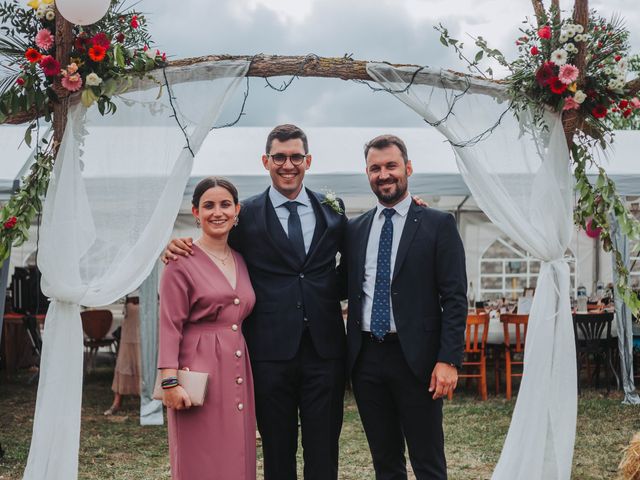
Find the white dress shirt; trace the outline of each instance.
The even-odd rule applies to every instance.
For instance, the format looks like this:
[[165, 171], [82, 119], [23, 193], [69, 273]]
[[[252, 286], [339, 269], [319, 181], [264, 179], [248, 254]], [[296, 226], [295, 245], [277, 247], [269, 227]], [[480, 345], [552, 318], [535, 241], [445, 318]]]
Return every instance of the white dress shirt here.
[[[399, 244], [410, 206], [411, 206], [412, 198], [409, 193], [404, 199], [393, 207], [386, 207], [378, 203], [370, 231], [366, 251], [363, 290], [364, 295], [362, 308], [363, 308], [362, 324], [361, 326], [363, 331], [370, 331], [371, 318], [377, 268], [378, 247], [381, 233], [385, 218], [382, 212], [385, 208], [393, 208], [396, 212], [391, 218], [393, 226], [393, 231], [391, 255], [391, 265], [395, 267], [395, 262]], [[394, 318], [392, 304], [390, 299], [390, 332], [397, 332]], [[393, 268], [390, 273], [393, 278]], [[391, 298], [391, 292], [389, 294]]]
[[292, 200], [286, 197], [282, 194], [272, 185], [269, 190], [269, 197], [271, 202], [274, 207], [277, 216], [283, 228], [286, 235], [288, 236], [288, 220], [290, 213], [288, 209], [284, 205], [286, 202], [295, 201], [299, 203], [297, 210], [300, 219], [305, 248], [305, 252], [308, 253], [313, 237], [316, 223], [315, 214], [307, 192], [303, 185], [297, 197]]

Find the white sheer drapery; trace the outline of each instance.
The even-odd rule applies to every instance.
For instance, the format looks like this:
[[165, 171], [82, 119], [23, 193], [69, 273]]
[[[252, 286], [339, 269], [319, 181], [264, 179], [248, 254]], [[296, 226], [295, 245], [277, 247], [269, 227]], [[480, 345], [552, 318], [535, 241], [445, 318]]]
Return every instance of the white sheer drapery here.
[[[114, 116], [100, 116], [95, 106], [88, 110], [78, 103], [70, 108], [67, 126], [45, 200], [38, 259], [44, 293], [52, 299], [46, 318], [40, 376], [31, 446], [24, 478], [30, 480], [72, 480], [77, 478], [83, 367], [83, 335], [80, 316], [80, 305], [99, 306], [108, 304], [137, 288], [150, 272], [170, 235], [191, 169], [193, 158], [233, 90], [239, 85], [249, 66], [244, 60], [211, 63], [209, 80], [190, 81], [182, 75], [174, 84], [169, 74], [170, 88], [158, 86], [166, 80], [162, 71], [152, 72], [157, 80], [155, 89], [147, 79], [116, 100], [118, 110]], [[146, 136], [147, 126], [154, 126], [155, 137]]]
[[[623, 404], [632, 405], [640, 405], [640, 397], [637, 392], [634, 378], [633, 355], [633, 345], [632, 314], [629, 308], [623, 301], [619, 295], [615, 295], [615, 319], [618, 335], [617, 335], [620, 363], [621, 384], [624, 394]], [[611, 235], [614, 247], [620, 252], [624, 266], [628, 269], [630, 268], [630, 252], [629, 239], [622, 231], [619, 223], [616, 217], [612, 213], [608, 216], [611, 229]], [[614, 285], [617, 285], [619, 280], [618, 270], [614, 268], [613, 273]], [[615, 252], [612, 252], [612, 265], [616, 265], [616, 257]]]
[[519, 121], [508, 108], [508, 103], [488, 96], [466, 93], [464, 78], [456, 85], [444, 82], [437, 87], [415, 84], [408, 87], [406, 71], [383, 64], [368, 64], [367, 70], [371, 77], [438, 129], [453, 146], [460, 171], [475, 200], [491, 220], [522, 248], [543, 261], [529, 318], [523, 376], [510, 427], [501, 456], [492, 478], [496, 480], [549, 480], [570, 478], [576, 425], [577, 397], [575, 345], [570, 306], [570, 269], [564, 258], [572, 234], [572, 179], [569, 166], [569, 154], [559, 116], [546, 117], [548, 131], [533, 125], [528, 115], [523, 114]]

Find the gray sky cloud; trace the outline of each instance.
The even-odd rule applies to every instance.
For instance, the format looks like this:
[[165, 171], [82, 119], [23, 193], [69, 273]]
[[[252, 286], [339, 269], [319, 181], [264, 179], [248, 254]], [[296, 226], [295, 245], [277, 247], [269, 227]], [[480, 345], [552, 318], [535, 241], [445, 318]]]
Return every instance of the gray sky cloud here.
[[[464, 68], [451, 49], [442, 47], [432, 26], [442, 22], [452, 35], [472, 46], [470, 35], [482, 35], [511, 59], [516, 53], [514, 42], [521, 21], [532, 13], [530, 0], [215, 0], [184, 0], [177, 2], [166, 0], [143, 0], [138, 8], [148, 14], [151, 32], [159, 47], [175, 58], [217, 53], [301, 55], [312, 53], [324, 56], [340, 56], [351, 53], [356, 59], [410, 63], [463, 70]], [[251, 79], [246, 114], [240, 123], [245, 126], [268, 126], [285, 121], [307, 126], [418, 126], [422, 120], [389, 94], [372, 91], [364, 85], [337, 80], [303, 78], [294, 81], [289, 89], [282, 93], [266, 88], [263, 79]], [[617, 11], [625, 16], [629, 26], [640, 24], [640, 11], [635, 0], [597, 0], [589, 3], [606, 17]], [[242, 91], [238, 93], [220, 122], [228, 121], [236, 117], [241, 101]], [[634, 51], [640, 51], [640, 39], [636, 29], [631, 28]], [[280, 85], [284, 79], [272, 79], [273, 84]], [[571, 3], [565, 0], [561, 5], [565, 7]]]

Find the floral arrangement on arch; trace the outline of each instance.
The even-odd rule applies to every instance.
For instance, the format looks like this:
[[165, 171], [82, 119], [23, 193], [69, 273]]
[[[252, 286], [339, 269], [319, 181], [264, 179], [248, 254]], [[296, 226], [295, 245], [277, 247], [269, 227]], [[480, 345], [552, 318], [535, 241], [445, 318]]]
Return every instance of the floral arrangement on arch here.
[[[630, 95], [625, 90], [626, 78], [631, 66], [638, 70], [638, 58], [629, 56], [628, 32], [620, 18], [607, 20], [591, 12], [587, 28], [566, 18], [561, 20], [553, 11], [547, 17], [547, 24], [539, 27], [529, 23], [528, 27], [520, 29], [524, 35], [515, 40], [520, 54], [516, 60], [506, 65], [513, 72], [509, 79], [509, 86], [515, 107], [521, 109], [531, 105], [534, 100], [538, 109], [544, 104], [558, 111], [579, 110], [585, 122], [582, 126], [590, 135], [600, 139], [611, 130], [609, 120], [619, 117], [628, 118], [640, 112], [640, 100], [636, 94]], [[582, 72], [574, 64], [580, 48], [586, 50], [585, 65]]]
[[2, 27], [3, 36], [0, 40], [0, 53], [7, 61], [3, 63], [3, 77], [0, 81], [0, 124], [7, 116], [35, 109], [49, 119], [50, 115], [50, 102], [58, 99], [59, 93], [53, 88], [55, 79], [60, 79], [62, 88], [70, 93], [81, 92], [82, 103], [87, 107], [96, 102], [101, 113], [113, 113], [116, 107], [111, 101], [111, 96], [126, 89], [128, 76], [141, 75], [148, 71], [166, 64], [166, 54], [152, 48], [144, 15], [131, 9], [123, 9], [121, 0], [113, 0], [109, 11], [101, 21], [93, 25], [73, 27], [74, 38], [70, 61], [67, 65], [62, 65], [56, 60], [55, 23], [56, 12], [54, 0], [32, 0], [23, 5], [17, 0], [0, 4], [0, 21], [7, 26]]
[[[107, 14], [96, 24], [85, 26], [73, 25], [73, 43], [68, 64], [61, 66], [56, 57], [56, 12], [54, 0], [13, 0], [0, 3], [0, 105], [0, 125], [10, 117], [19, 118], [21, 114], [30, 119], [42, 116], [47, 123], [51, 121], [53, 105], [63, 95], [78, 94], [86, 107], [96, 104], [101, 114], [115, 113], [116, 109], [111, 97], [125, 91], [130, 84], [132, 76], [144, 76], [148, 71], [166, 65], [166, 55], [153, 47], [143, 14], [124, 6], [124, 0], [112, 0]], [[28, 238], [30, 226], [41, 207], [55, 159], [57, 146], [43, 138], [38, 138], [34, 161], [20, 188], [0, 210], [0, 261], [8, 257], [12, 245], [19, 246]], [[25, 133], [25, 142], [30, 145], [34, 131], [38, 132], [39, 122], [32, 119]]]
[[[627, 83], [627, 76], [640, 74], [640, 55], [630, 55], [629, 32], [621, 18], [604, 19], [592, 10], [583, 26], [569, 17], [561, 18], [562, 12], [553, 5], [549, 11], [543, 9], [541, 1], [535, 1], [537, 25], [526, 19], [515, 42], [518, 48], [518, 57], [510, 63], [499, 50], [491, 48], [483, 37], [471, 38], [479, 49], [471, 59], [465, 55], [463, 43], [451, 37], [447, 29], [441, 25], [434, 27], [440, 34], [440, 42], [447, 47], [452, 47], [470, 71], [486, 79], [493, 76], [492, 68], [481, 70], [480, 63], [487, 58], [493, 59], [510, 72], [504, 80], [510, 101], [510, 105], [516, 115], [527, 110], [532, 112], [535, 125], [539, 128], [547, 128], [543, 120], [546, 111], [551, 110], [562, 114], [573, 166], [577, 199], [574, 208], [574, 222], [586, 231], [600, 231], [603, 248], [614, 253], [616, 270], [618, 274], [617, 293], [636, 315], [640, 312], [640, 297], [631, 289], [628, 269], [624, 264], [621, 253], [614, 245], [611, 235], [610, 216], [615, 217], [622, 232], [632, 240], [640, 239], [640, 223], [630, 211], [626, 203], [616, 191], [616, 186], [593, 155], [594, 147], [599, 146], [604, 150], [614, 139], [613, 128], [633, 128], [640, 123], [639, 78]], [[587, 174], [588, 166], [595, 166], [599, 174], [593, 183]], [[583, 53], [584, 61], [580, 70], [578, 59]]]

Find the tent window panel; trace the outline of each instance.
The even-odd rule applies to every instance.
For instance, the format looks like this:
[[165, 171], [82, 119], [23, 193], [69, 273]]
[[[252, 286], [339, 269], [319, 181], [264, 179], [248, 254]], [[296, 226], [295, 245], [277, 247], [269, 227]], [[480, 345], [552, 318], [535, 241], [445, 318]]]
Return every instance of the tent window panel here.
[[498, 289], [502, 292], [503, 286], [503, 281], [502, 277], [481, 277], [481, 286], [482, 290], [493, 290]]
[[505, 276], [505, 286], [508, 291], [518, 291], [521, 296], [526, 286], [527, 288], [527, 277], [523, 276]]
[[481, 274], [503, 274], [503, 261], [491, 261], [483, 260], [481, 263]]
[[[541, 262], [519, 247], [514, 242], [507, 238], [498, 238], [486, 249], [479, 262], [479, 282], [480, 288], [478, 293], [480, 298], [487, 300], [503, 297], [515, 298], [523, 295], [524, 289], [537, 286], [537, 280], [541, 267]], [[566, 253], [570, 270], [571, 286], [575, 292], [576, 272], [576, 264], [574, 254], [568, 249]], [[638, 262], [638, 270], [637, 277], [640, 281], [640, 262]]]

